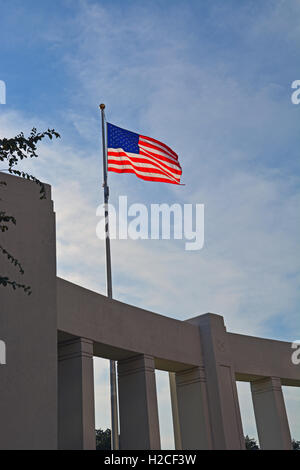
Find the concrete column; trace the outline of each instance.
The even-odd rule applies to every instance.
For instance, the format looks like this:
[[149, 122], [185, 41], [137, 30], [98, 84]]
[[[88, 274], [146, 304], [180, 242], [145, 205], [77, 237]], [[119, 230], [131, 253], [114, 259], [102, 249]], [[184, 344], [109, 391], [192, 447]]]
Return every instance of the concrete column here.
[[[208, 404], [205, 376], [203, 367], [196, 367], [177, 373], [176, 374], [176, 394], [181, 443], [183, 450], [195, 449], [200, 450], [207, 450], [212, 449], [212, 440]], [[173, 392], [172, 400], [176, 399]], [[172, 409], [177, 405], [173, 404]]]
[[123, 360], [118, 362], [119, 405], [120, 411], [120, 432], [122, 448], [127, 450], [134, 449], [149, 449], [160, 450], [160, 437], [158, 413], [155, 372], [154, 360], [152, 356], [143, 355], [139, 355], [129, 359]]
[[94, 401], [93, 357], [93, 345], [92, 341], [81, 338], [76, 338], [73, 340], [65, 341], [58, 344], [58, 441], [58, 449], [83, 450], [95, 449], [95, 424]]
[[251, 389], [257, 428], [261, 449], [280, 450], [291, 450], [292, 446], [291, 442], [291, 438], [280, 379], [276, 377], [267, 377], [251, 383]]
[[208, 313], [187, 321], [199, 326], [207, 386], [209, 412], [212, 434], [213, 449], [244, 449], [245, 447], [243, 432], [238, 399], [235, 377], [235, 373], [225, 326], [224, 321], [222, 316]]

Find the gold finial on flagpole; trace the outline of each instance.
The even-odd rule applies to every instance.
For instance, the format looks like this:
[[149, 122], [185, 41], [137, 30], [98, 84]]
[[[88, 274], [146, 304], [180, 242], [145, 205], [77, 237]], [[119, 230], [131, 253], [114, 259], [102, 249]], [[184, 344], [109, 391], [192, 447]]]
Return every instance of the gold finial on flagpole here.
[[105, 103], [104, 105], [103, 103], [99, 105], [99, 108], [102, 110], [106, 109], [105, 108]]

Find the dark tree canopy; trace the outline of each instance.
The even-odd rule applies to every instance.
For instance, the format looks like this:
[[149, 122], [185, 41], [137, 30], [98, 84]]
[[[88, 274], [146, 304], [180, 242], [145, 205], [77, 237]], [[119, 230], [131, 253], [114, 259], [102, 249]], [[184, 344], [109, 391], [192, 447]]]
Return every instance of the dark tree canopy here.
[[294, 439], [292, 441], [292, 446], [293, 450], [300, 450], [300, 441], [298, 441]]
[[259, 447], [255, 439], [253, 438], [251, 438], [247, 435], [246, 434], [245, 440], [245, 444], [246, 450], [259, 450]]
[[[47, 136], [50, 140], [61, 137], [53, 128], [39, 134], [34, 127], [28, 137], [21, 133], [12, 138], [4, 138], [0, 139], [0, 160], [5, 166], [1, 167], [0, 170], [9, 172], [9, 173], [35, 182], [40, 188], [40, 199], [46, 199], [45, 185], [35, 177], [21, 170], [17, 170], [16, 167], [23, 159], [30, 158], [37, 158], [37, 144]], [[0, 273], [0, 286], [4, 287], [11, 286], [14, 290], [18, 288], [23, 289], [25, 293], [31, 295], [31, 287], [27, 286], [9, 278], [5, 273]], [[0, 208], [0, 233], [6, 232], [12, 224], [16, 225], [17, 221], [13, 215], [6, 212], [5, 208]], [[9, 262], [18, 269], [21, 274], [24, 275], [24, 270], [20, 262], [12, 254], [7, 251], [0, 242], [0, 254], [6, 257]], [[6, 186], [6, 182], [0, 180], [0, 188]]]
[[98, 429], [97, 431], [96, 429], [96, 450], [111, 450], [111, 431], [110, 429], [106, 429], [104, 432], [102, 429]]
[[[245, 440], [245, 444], [246, 450], [258, 450], [260, 449], [255, 439], [253, 438], [251, 438], [247, 435], [246, 434]], [[300, 450], [300, 441], [298, 441], [294, 439], [292, 439], [292, 449], [295, 450]]]

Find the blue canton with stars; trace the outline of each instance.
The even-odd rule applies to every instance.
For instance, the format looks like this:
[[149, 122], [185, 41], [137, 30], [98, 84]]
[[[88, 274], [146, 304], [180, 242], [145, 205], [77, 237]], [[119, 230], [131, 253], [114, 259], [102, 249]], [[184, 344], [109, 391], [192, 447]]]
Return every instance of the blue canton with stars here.
[[138, 144], [139, 140], [139, 134], [126, 130], [114, 125], [107, 123], [107, 148], [122, 148], [126, 152], [134, 153], [139, 154], [139, 148]]

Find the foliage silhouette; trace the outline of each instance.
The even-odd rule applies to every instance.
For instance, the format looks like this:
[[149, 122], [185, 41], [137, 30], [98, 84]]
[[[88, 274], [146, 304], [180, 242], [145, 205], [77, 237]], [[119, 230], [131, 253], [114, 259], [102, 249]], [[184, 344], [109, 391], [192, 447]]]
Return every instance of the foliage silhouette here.
[[[14, 168], [24, 159], [29, 158], [38, 158], [37, 145], [47, 136], [50, 140], [61, 137], [54, 129], [38, 133], [36, 128], [33, 128], [28, 137], [25, 137], [23, 132], [12, 138], [4, 138], [0, 139], [0, 162], [6, 162], [9, 167], [1, 169], [3, 171], [8, 171], [9, 173], [32, 181], [38, 185], [40, 189], [40, 199], [46, 199], [46, 193], [44, 184], [34, 176], [23, 171]], [[19, 288], [29, 295], [31, 294], [31, 287], [11, 279], [4, 274], [0, 276], [0, 286], [5, 287], [10, 286], [15, 290]], [[16, 226], [16, 218], [2, 209], [0, 212], [0, 233], [6, 232], [12, 224]], [[24, 270], [20, 262], [0, 244], [0, 255], [4, 256], [10, 262], [19, 270], [19, 273], [24, 274]], [[5, 181], [0, 181], [0, 188], [7, 185]]]

